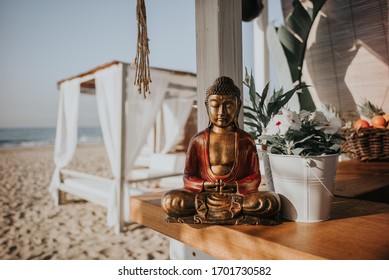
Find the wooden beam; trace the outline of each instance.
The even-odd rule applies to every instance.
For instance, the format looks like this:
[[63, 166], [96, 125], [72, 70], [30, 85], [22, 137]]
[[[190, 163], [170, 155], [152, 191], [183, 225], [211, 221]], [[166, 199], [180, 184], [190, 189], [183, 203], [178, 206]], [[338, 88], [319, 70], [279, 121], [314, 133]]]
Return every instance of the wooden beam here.
[[60, 84], [66, 81], [71, 80], [75, 78], [80, 78], [85, 76], [90, 75], [102, 69], [108, 68], [109, 67], [115, 64], [118, 64], [122, 62], [116, 61], [112, 61], [108, 63], [106, 63], [104, 64], [96, 67], [90, 70], [77, 75], [72, 76], [68, 78], [61, 80], [57, 82], [58, 88], [60, 85]]
[[[57, 83], [58, 89], [60, 85], [60, 84], [66, 81], [71, 80], [75, 78], [87, 78], [81, 83], [88, 82], [88, 87], [95, 87], [93, 74], [98, 71], [109, 67], [113, 65], [118, 64], [128, 65], [129, 63], [114, 60], [108, 63], [95, 67], [92, 69], [87, 71], [70, 77], [59, 81]], [[168, 72], [175, 75], [186, 76], [191, 76], [193, 77], [197, 75], [191, 72], [174, 70], [173, 70], [162, 68], [154, 67], [150, 67], [150, 69]], [[87, 80], [90, 78], [92, 80]], [[90, 76], [91, 77], [86, 77], [86, 76]]]
[[[208, 125], [208, 118], [204, 104], [206, 90], [218, 76], [229, 76], [242, 91], [242, 77], [243, 73], [242, 66], [242, 14], [241, 1], [231, 0], [196, 0], [196, 44], [198, 95], [198, 130], [202, 130]], [[243, 128], [243, 117], [241, 111], [240, 118], [240, 124]]]

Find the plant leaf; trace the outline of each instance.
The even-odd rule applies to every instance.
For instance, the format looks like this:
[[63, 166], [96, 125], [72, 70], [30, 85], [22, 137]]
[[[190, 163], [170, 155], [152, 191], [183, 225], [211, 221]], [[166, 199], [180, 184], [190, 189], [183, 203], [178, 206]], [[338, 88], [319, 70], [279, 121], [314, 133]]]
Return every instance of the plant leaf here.
[[294, 8], [285, 20], [285, 26], [281, 26], [278, 30], [277, 34], [284, 50], [285, 55], [288, 60], [289, 67], [293, 81], [301, 81], [302, 68], [308, 37], [314, 21], [319, 11], [326, 1], [327, 0], [311, 0], [313, 8], [305, 9], [300, 1], [294, 0], [293, 3]]
[[256, 111], [252, 108], [246, 105], [244, 105], [243, 108], [249, 111], [250, 111], [255, 114], [258, 112]]
[[251, 113], [249, 112], [244, 112], [244, 117], [249, 118], [247, 119], [251, 119], [257, 122], [258, 120], [258, 118]]
[[261, 130], [261, 127], [257, 124], [253, 122], [244, 121], [244, 124], [255, 128], [259, 130]]
[[266, 101], [266, 98], [268, 93], [269, 85], [271, 83], [267, 83], [267, 84], [264, 89], [263, 88], [262, 94], [260, 98], [259, 108], [262, 109], [263, 109], [265, 101]]
[[295, 140], [295, 144], [303, 143], [312, 138], [313, 136], [314, 138], [314, 135], [310, 135], [300, 140], [296, 141]]
[[296, 148], [292, 149], [293, 156], [294, 155], [299, 155], [306, 149], [304, 148]]
[[269, 116], [273, 116], [278, 113], [281, 108], [285, 106], [285, 105], [297, 91], [304, 87], [308, 87], [305, 85], [297, 85], [292, 89], [283, 94], [278, 97], [273, 101], [268, 103], [267, 114]]

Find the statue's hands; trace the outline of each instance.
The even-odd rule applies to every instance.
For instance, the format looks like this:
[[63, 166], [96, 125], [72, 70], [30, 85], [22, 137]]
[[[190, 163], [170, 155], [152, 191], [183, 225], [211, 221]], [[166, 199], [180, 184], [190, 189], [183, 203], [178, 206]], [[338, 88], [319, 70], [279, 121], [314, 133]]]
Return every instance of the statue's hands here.
[[237, 186], [235, 182], [221, 182], [220, 191], [222, 193], [236, 193], [237, 191]]
[[203, 190], [204, 192], [217, 193], [236, 193], [237, 191], [237, 187], [235, 182], [224, 182], [221, 180], [217, 180], [219, 181], [213, 182], [205, 181], [203, 185]]
[[216, 193], [219, 192], [220, 185], [218, 181], [216, 182], [205, 181], [203, 184], [203, 191], [206, 192]]

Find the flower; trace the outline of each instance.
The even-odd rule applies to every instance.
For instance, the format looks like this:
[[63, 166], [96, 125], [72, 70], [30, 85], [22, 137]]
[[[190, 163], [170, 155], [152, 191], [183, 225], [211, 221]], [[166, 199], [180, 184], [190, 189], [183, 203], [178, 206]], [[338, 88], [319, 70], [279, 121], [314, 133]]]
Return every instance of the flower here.
[[281, 108], [282, 114], [283, 115], [285, 116], [289, 124], [290, 128], [290, 129], [297, 130], [301, 129], [301, 120], [300, 120], [298, 115], [296, 112], [292, 112], [287, 110], [283, 108]]
[[335, 117], [333, 118], [326, 122], [324, 122], [320, 125], [316, 125], [314, 129], [321, 130], [325, 133], [330, 134], [334, 134], [338, 132], [341, 128], [342, 127], [342, 123], [339, 118]]
[[284, 135], [286, 132], [290, 127], [286, 117], [282, 115], [277, 115], [272, 119], [271, 119], [269, 123], [266, 127], [265, 130], [265, 134], [270, 135], [274, 135], [279, 134]]
[[265, 134], [270, 135], [277, 135], [275, 134], [285, 135], [285, 134], [289, 129], [298, 130], [301, 128], [301, 122], [299, 118], [297, 113], [288, 111], [284, 109], [282, 109], [282, 114], [275, 115], [269, 122], [265, 129]]
[[340, 152], [340, 144], [344, 139], [337, 133], [341, 127], [342, 123], [337, 117], [333, 116], [328, 120], [324, 113], [316, 110], [315, 112], [301, 111], [299, 115], [284, 108], [281, 108], [280, 113], [272, 117], [265, 129], [265, 133], [259, 137], [260, 144], [268, 146], [268, 152], [291, 155], [301, 155], [305, 156], [314, 155], [332, 154]]
[[308, 119], [311, 123], [315, 124], [328, 123], [328, 121], [326, 117], [323, 112], [319, 111], [316, 110], [308, 115]]

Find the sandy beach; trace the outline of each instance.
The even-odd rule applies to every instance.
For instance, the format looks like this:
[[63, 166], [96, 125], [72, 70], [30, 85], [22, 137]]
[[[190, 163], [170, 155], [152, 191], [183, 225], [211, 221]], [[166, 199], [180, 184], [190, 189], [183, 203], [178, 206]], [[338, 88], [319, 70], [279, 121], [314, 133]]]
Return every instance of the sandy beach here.
[[[32, 148], [8, 148], [0, 149], [0, 259], [19, 259], [23, 260], [34, 259], [58, 259], [62, 260], [77, 259], [169, 259], [169, 253], [168, 238], [152, 230], [134, 223], [129, 225], [127, 231], [118, 235], [114, 233], [112, 228], [106, 227], [106, 211], [104, 207], [88, 202], [80, 201], [58, 206], [55, 205], [48, 191], [48, 187], [54, 169], [53, 156], [53, 147], [36, 147]], [[105, 177], [112, 177], [111, 173], [103, 146], [98, 144], [78, 146], [75, 157], [69, 167], [81, 171], [87, 171], [93, 174]]]

